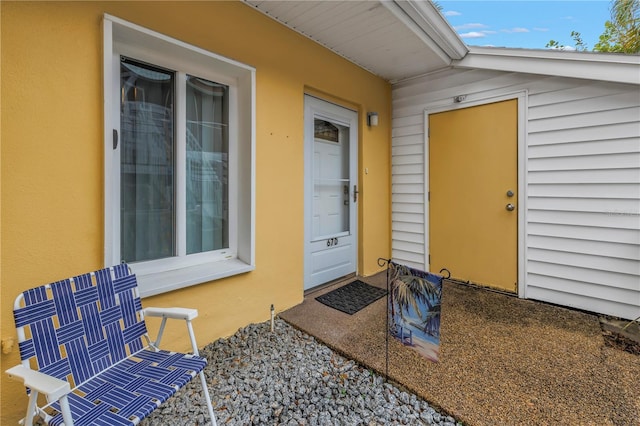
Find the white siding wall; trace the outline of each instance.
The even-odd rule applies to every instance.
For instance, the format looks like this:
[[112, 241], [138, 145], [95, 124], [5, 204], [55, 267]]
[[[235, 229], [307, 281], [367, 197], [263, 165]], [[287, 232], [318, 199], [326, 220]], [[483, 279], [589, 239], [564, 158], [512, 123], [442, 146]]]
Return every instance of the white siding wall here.
[[640, 88], [636, 86], [572, 79], [480, 70], [447, 70], [442, 72], [396, 84], [393, 91], [392, 203], [393, 259], [416, 267], [425, 268], [425, 175], [427, 167], [424, 160], [424, 112], [427, 107], [452, 105], [454, 95], [466, 94], [467, 101], [524, 90], [528, 91], [526, 147], [525, 242], [525, 297], [631, 319], [640, 315]]

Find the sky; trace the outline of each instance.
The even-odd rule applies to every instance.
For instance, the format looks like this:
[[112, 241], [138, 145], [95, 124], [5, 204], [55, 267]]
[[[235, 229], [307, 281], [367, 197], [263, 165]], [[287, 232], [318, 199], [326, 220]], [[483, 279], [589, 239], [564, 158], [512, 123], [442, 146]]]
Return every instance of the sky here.
[[553, 39], [564, 45], [575, 46], [571, 34], [572, 30], [580, 32], [588, 50], [592, 50], [604, 28], [604, 22], [610, 19], [610, 1], [596, 0], [587, 1], [581, 0], [568, 1], [564, 0], [553, 1], [535, 0], [498, 0], [494, 1], [478, 0], [440, 0], [436, 2], [442, 6], [442, 12], [467, 45], [474, 46], [485, 46], [544, 49], [546, 44]]

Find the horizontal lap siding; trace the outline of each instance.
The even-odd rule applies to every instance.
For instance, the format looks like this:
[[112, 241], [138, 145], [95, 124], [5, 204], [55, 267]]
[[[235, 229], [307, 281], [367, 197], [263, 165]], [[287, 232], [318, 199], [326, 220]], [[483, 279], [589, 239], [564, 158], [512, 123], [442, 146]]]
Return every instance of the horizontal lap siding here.
[[527, 296], [570, 306], [632, 319], [640, 315], [640, 91], [635, 87], [584, 82], [581, 86], [538, 94], [530, 92], [528, 118], [528, 185], [527, 223]]
[[474, 70], [448, 70], [422, 78], [395, 84], [393, 96], [393, 183], [393, 258], [424, 268], [428, 239], [423, 220], [427, 217], [423, 194], [417, 192], [424, 187], [426, 169], [418, 160], [424, 161], [424, 110], [427, 106], [451, 104], [453, 96], [464, 94], [470, 99], [524, 90], [528, 91], [527, 129], [526, 222], [525, 297], [627, 318], [640, 316], [640, 88], [634, 86], [552, 77]]
[[425, 221], [424, 208], [424, 146], [423, 137], [424, 131], [422, 115], [420, 113], [393, 120], [392, 175], [392, 258], [408, 265], [423, 269], [425, 256], [424, 237], [424, 225]]

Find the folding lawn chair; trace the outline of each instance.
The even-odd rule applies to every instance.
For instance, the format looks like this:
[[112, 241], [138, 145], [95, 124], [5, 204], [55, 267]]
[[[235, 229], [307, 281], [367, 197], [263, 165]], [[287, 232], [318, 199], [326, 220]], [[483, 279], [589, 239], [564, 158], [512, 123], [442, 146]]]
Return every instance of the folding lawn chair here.
[[[6, 370], [8, 375], [23, 380], [29, 396], [25, 424], [32, 424], [34, 416], [40, 416], [48, 425], [135, 425], [199, 374], [211, 422], [216, 425], [215, 418], [203, 370], [208, 361], [199, 356], [191, 322], [198, 315], [197, 310], [177, 308], [142, 308], [136, 278], [125, 263], [108, 268], [45, 285], [26, 291], [18, 296], [13, 307], [22, 364]], [[170, 352], [158, 349], [167, 318], [185, 320], [192, 346], [193, 354]], [[157, 339], [151, 342], [144, 319], [146, 317], [163, 317]], [[46, 396], [46, 404], [38, 406], [38, 394]]]

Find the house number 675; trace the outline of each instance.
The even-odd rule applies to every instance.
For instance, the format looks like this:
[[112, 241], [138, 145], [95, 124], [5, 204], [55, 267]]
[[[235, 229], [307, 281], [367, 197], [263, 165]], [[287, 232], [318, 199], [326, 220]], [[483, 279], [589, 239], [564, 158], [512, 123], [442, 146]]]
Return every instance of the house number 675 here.
[[338, 244], [338, 238], [332, 238], [328, 239], [326, 244], [328, 248], [329, 247], [334, 246]]

